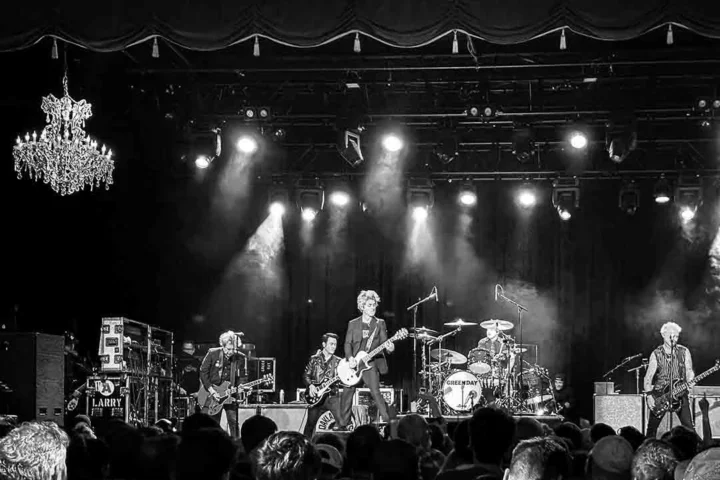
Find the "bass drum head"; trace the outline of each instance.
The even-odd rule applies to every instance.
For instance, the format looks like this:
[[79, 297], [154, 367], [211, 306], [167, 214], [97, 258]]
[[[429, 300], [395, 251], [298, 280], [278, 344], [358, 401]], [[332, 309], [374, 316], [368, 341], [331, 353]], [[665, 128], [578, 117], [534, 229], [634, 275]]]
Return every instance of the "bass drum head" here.
[[465, 371], [456, 371], [447, 376], [444, 380], [442, 386], [442, 398], [445, 404], [451, 409], [458, 412], [470, 412], [476, 404], [482, 400], [482, 393], [480, 383], [478, 379], [473, 373]]

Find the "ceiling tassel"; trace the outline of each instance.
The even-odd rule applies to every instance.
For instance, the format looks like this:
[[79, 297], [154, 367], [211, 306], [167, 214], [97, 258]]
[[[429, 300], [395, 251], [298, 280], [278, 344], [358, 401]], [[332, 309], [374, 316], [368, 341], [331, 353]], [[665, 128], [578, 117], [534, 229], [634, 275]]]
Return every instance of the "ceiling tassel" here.
[[155, 58], [159, 58], [159, 47], [157, 39], [157, 37], [155, 37], [153, 41], [152, 52], [152, 57]]
[[459, 50], [457, 35], [457, 31], [454, 31], [452, 47], [452, 53], [454, 54], [458, 54]]
[[53, 42], [51, 52], [51, 57], [53, 60], [57, 60], [58, 58], [58, 50], [57, 39], [53, 38]]
[[560, 50], [566, 50], [567, 48], [566, 37], [565, 33], [565, 29], [563, 28], [561, 32], [560, 43]]
[[672, 28], [672, 24], [669, 24], [668, 26], [668, 30], [666, 36], [666, 41], [667, 45], [673, 45], [674, 41], [673, 31]]
[[361, 47], [359, 33], [356, 33], [354, 41], [354, 45], [353, 50], [355, 53], [360, 53], [361, 51]]
[[260, 52], [259, 37], [255, 35], [255, 39], [253, 49], [253, 55], [254, 57], [258, 57], [260, 56]]

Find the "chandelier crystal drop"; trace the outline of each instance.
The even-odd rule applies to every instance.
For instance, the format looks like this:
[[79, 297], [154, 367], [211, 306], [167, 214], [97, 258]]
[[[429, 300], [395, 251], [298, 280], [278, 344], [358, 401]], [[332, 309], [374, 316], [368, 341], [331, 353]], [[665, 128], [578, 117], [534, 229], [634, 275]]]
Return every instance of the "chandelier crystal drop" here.
[[104, 183], [107, 190], [113, 182], [114, 161], [112, 157], [112, 151], [104, 146], [98, 148], [98, 142], [85, 133], [85, 121], [92, 116], [91, 104], [83, 100], [78, 102], [71, 98], [68, 92], [67, 71], [63, 78], [64, 96], [59, 99], [52, 95], [43, 97], [41, 107], [46, 116], [46, 125], [38, 137], [36, 132], [25, 134], [24, 139], [17, 138], [13, 151], [13, 155], [18, 179], [22, 179], [23, 173], [33, 180], [41, 180], [61, 195], [68, 195], [88, 187], [92, 190]]

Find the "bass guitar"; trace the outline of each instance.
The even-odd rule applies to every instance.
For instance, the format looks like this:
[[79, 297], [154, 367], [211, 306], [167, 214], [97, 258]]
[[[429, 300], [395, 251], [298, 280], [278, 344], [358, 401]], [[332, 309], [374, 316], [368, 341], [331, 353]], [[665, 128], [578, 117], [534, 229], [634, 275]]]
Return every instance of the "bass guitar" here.
[[197, 394], [197, 401], [201, 408], [207, 408], [207, 413], [211, 416], [217, 415], [223, 408], [225, 404], [231, 400], [233, 394], [249, 389], [261, 384], [273, 382], [273, 374], [266, 374], [260, 379], [243, 384], [237, 387], [231, 387], [230, 382], [224, 381], [221, 385], [213, 386], [219, 398], [217, 401], [201, 384], [200, 389]]
[[341, 378], [336, 374], [335, 376], [322, 382], [316, 383], [311, 385], [315, 387], [315, 393], [312, 395], [310, 386], [305, 390], [305, 400], [310, 408], [314, 407], [322, 403], [329, 394], [333, 385]]
[[404, 327], [398, 331], [389, 339], [370, 352], [360, 351], [354, 358], [357, 364], [354, 368], [350, 366], [350, 362], [346, 359], [342, 359], [339, 363], [337, 369], [337, 375], [342, 383], [349, 387], [357, 384], [361, 380], [361, 376], [363, 372], [370, 369], [369, 362], [384, 349], [395, 341], [403, 339], [408, 336], [408, 332]]
[[671, 389], [670, 385], [665, 386], [663, 390], [650, 392], [655, 399], [655, 403], [651, 410], [652, 414], [659, 417], [668, 412], [674, 412], [679, 410], [682, 404], [680, 397], [697, 383], [716, 371], [720, 370], [720, 359], [715, 361], [715, 365], [711, 368], [701, 374], [696, 376], [692, 381], [686, 382], [679, 380], [674, 381]]

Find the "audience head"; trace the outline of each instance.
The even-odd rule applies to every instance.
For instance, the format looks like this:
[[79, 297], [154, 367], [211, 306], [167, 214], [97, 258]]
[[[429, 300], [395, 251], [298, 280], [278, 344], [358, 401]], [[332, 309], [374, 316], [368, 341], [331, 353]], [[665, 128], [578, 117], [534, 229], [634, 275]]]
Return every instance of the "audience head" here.
[[79, 436], [75, 436], [70, 440], [70, 444], [67, 450], [67, 456], [66, 461], [68, 478], [72, 480], [94, 480], [106, 478], [109, 474], [110, 453], [106, 444], [102, 441], [98, 439]]
[[582, 433], [579, 427], [573, 423], [569, 422], [563, 422], [555, 428], [555, 434], [560, 437], [567, 439], [571, 445], [571, 450], [576, 450], [581, 448], [582, 444]]
[[591, 451], [587, 460], [587, 478], [594, 480], [626, 480], [630, 478], [631, 469], [634, 453], [632, 446], [627, 440], [617, 435], [611, 435], [599, 439]]
[[398, 429], [397, 434], [400, 439], [404, 440], [417, 448], [430, 448], [430, 443], [429, 426], [424, 418], [417, 414], [409, 414], [400, 419], [398, 423]]
[[684, 480], [708, 480], [720, 478], [720, 448], [716, 447], [704, 451], [695, 456], [689, 463], [685, 472]]
[[327, 432], [328, 433], [320, 433], [315, 435], [312, 440], [315, 445], [329, 445], [335, 447], [344, 457], [346, 449], [345, 443], [341, 437], [335, 434]]
[[219, 424], [215, 419], [204, 413], [195, 413], [184, 419], [182, 427], [182, 435], [202, 429], [210, 428], [214, 428], [218, 429], [221, 428]]
[[645, 440], [645, 436], [636, 428], [632, 426], [626, 426], [619, 429], [619, 436], [625, 438], [631, 445], [635, 452]]
[[402, 439], [395, 439], [384, 442], [378, 446], [374, 453], [372, 461], [372, 468], [373, 480], [420, 480], [419, 461], [417, 447]]
[[634, 480], [673, 480], [673, 472], [678, 462], [676, 454], [672, 446], [662, 440], [652, 439], [647, 439], [638, 449], [632, 463], [632, 476]]
[[248, 454], [274, 433], [278, 431], [276, 423], [270, 418], [260, 415], [255, 415], [246, 419], [243, 423], [240, 430], [240, 437], [244, 450]]
[[327, 480], [332, 479], [339, 475], [343, 468], [343, 456], [337, 448], [327, 444], [315, 444], [315, 447], [321, 459], [321, 463], [320, 480]]
[[536, 419], [531, 417], [522, 417], [517, 420], [516, 434], [515, 437], [516, 442], [533, 438], [545, 436], [545, 433], [543, 429], [543, 424]]
[[315, 480], [321, 471], [321, 458], [316, 449], [304, 435], [296, 432], [280, 432], [271, 435], [263, 444], [253, 451], [252, 458], [256, 480]]
[[548, 437], [543, 437], [521, 441], [514, 449], [510, 466], [506, 476], [507, 480], [556, 480], [567, 479], [570, 473], [571, 457], [565, 446]]
[[207, 428], [185, 433], [177, 450], [176, 471], [176, 480], [196, 480], [200, 478], [207, 480], [216, 480], [224, 478], [228, 473], [235, 458], [237, 449], [231, 438], [222, 430], [218, 428]]
[[7, 436], [0, 440], [0, 478], [31, 480], [37, 480], [66, 479], [66, 456], [70, 438], [53, 422], [27, 422], [9, 432]]
[[170, 480], [175, 478], [174, 472], [175, 466], [175, 461], [180, 442], [180, 438], [174, 435], [162, 435], [150, 438], [146, 438], [140, 450], [138, 460], [138, 471], [136, 475], [136, 480]]
[[600, 439], [609, 436], [616, 435], [615, 430], [610, 426], [604, 423], [596, 423], [591, 427], [590, 432], [590, 437], [593, 444], [597, 443]]
[[688, 460], [692, 459], [698, 453], [701, 442], [701, 439], [695, 431], [685, 426], [679, 425], [672, 429], [667, 440], [675, 449], [679, 461]]
[[346, 449], [346, 462], [350, 472], [369, 472], [375, 449], [383, 440], [378, 430], [372, 425], [362, 425], [352, 431], [347, 440]]
[[481, 408], [476, 410], [470, 420], [469, 427], [471, 449], [477, 462], [481, 463], [500, 464], [513, 443], [516, 427], [514, 418], [504, 411], [494, 408]]

